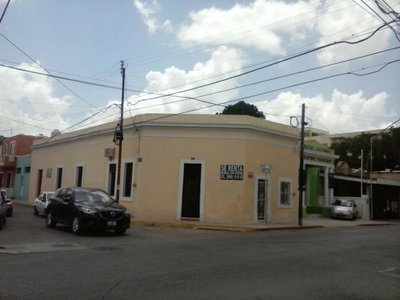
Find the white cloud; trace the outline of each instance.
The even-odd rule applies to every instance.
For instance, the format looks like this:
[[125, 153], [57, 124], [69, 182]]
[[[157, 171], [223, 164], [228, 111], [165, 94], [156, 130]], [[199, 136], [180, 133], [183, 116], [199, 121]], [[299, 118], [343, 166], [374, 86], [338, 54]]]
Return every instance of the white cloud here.
[[[65, 128], [68, 124], [62, 118], [60, 114], [66, 111], [70, 105], [68, 101], [70, 97], [65, 97], [61, 98], [54, 96], [53, 80], [44, 76], [35, 75], [5, 68], [0, 68], [0, 135], [4, 135], [8, 136], [21, 133], [28, 134], [36, 134], [41, 133], [47, 135], [55, 128]], [[19, 68], [38, 71], [33, 65], [21, 64]]]
[[[330, 99], [324, 99], [322, 95], [317, 95], [313, 97], [305, 97], [298, 93], [286, 92], [280, 94], [274, 99], [267, 101], [253, 103], [266, 114], [268, 120], [290, 125], [290, 116], [300, 116], [301, 111], [300, 107], [304, 102], [306, 106], [306, 117], [310, 119], [313, 127], [334, 133], [352, 132], [382, 128], [386, 127], [390, 122], [387, 120], [398, 117], [398, 113], [387, 111], [385, 107], [388, 95], [383, 92], [375, 95], [368, 99], [364, 96], [362, 91], [349, 95], [341, 92], [335, 88]], [[382, 121], [382, 117], [386, 117], [385, 121]]]
[[[242, 52], [238, 50], [222, 46], [215, 50], [211, 55], [210, 59], [204, 63], [196, 63], [190, 71], [186, 71], [173, 66], [166, 69], [162, 72], [158, 71], [152, 71], [147, 74], [146, 78], [148, 82], [147, 91], [165, 94], [172, 93], [181, 90], [186, 90], [237, 74], [241, 69], [246, 59]], [[130, 107], [133, 114], [137, 114], [153, 112], [164, 113], [177, 113], [210, 105], [200, 101], [183, 99], [179, 97], [198, 97], [205, 94], [211, 94], [223, 89], [235, 88], [237, 84], [235, 80], [231, 80], [217, 84], [212, 85], [195, 90], [178, 94], [177, 97], [164, 97], [157, 99], [146, 101], [142, 100], [155, 97], [146, 93], [142, 93], [138, 96], [134, 96], [129, 99], [129, 102], [134, 103], [141, 101], [136, 105]], [[231, 100], [238, 94], [237, 89], [232, 91], [220, 94], [215, 94], [199, 98], [201, 100], [213, 103], [219, 103]], [[215, 112], [215, 107], [199, 110], [198, 113], [211, 113]], [[174, 101], [179, 101], [168, 105], [162, 105]]]
[[[317, 31], [322, 35], [321, 39], [317, 46], [323, 45], [338, 41], [347, 40], [353, 42], [360, 40], [366, 37], [382, 24], [382, 21], [375, 15], [362, 3], [349, 5], [349, 2], [344, 1], [338, 2], [335, 0], [328, 0], [324, 2], [324, 9], [316, 27]], [[318, 52], [317, 57], [320, 64], [326, 64], [343, 60], [353, 57], [359, 56], [387, 48], [389, 41], [393, 34], [391, 30], [387, 29], [378, 32], [371, 38], [364, 42], [355, 45], [343, 44], [326, 48]], [[370, 6], [377, 11], [379, 11], [374, 3], [370, 3]]]
[[236, 45], [244, 47], [251, 47], [274, 54], [284, 55], [286, 51], [283, 46], [283, 34], [288, 35], [293, 42], [305, 39], [308, 33], [313, 29], [315, 20], [317, 13], [316, 8], [319, 4], [319, 1], [310, 0], [309, 2], [303, 1], [299, 1], [295, 3], [291, 3], [279, 1], [256, 0], [248, 5], [236, 4], [229, 10], [219, 9], [215, 7], [204, 9], [190, 14], [190, 24], [181, 26], [178, 36], [178, 40], [184, 44], [202, 44], [209, 43], [217, 45]]
[[164, 31], [169, 33], [173, 32], [174, 28], [170, 20], [166, 20], [163, 24], [162, 27], [164, 30]]
[[137, 0], [133, 0], [133, 3], [136, 8], [140, 14], [142, 18], [143, 21], [148, 28], [150, 34], [153, 34], [159, 27], [158, 22], [154, 15], [158, 13], [161, 8], [157, 1], [155, 0], [151, 2], [145, 2]]

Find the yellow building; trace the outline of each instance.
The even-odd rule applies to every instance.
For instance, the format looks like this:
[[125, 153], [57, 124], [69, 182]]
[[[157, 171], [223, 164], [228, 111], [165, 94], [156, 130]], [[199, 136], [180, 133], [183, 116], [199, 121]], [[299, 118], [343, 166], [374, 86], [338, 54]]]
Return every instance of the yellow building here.
[[[119, 188], [120, 202], [130, 210], [135, 220], [156, 221], [196, 220], [209, 223], [252, 224], [263, 223], [297, 223], [298, 203], [299, 130], [288, 126], [247, 116], [215, 115], [173, 115], [145, 114], [124, 120], [124, 136], [121, 160], [121, 183]], [[117, 193], [117, 177], [118, 147], [113, 142], [114, 133], [117, 123], [107, 124], [55, 136], [35, 142], [32, 148], [31, 177], [29, 194], [31, 201], [43, 190], [54, 190], [62, 186], [76, 186], [97, 187], [105, 190], [115, 197]]]

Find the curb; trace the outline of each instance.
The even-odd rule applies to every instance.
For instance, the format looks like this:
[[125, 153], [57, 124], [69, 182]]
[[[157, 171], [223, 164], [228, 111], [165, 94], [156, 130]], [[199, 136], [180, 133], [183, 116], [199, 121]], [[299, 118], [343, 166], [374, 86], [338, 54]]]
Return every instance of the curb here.
[[181, 223], [165, 222], [143, 221], [131, 221], [131, 225], [141, 226], [148, 227], [175, 227], [196, 229], [209, 230], [225, 231], [242, 232], [268, 231], [277, 230], [281, 230], [304, 229], [322, 228], [324, 227], [319, 225], [303, 226], [290, 226], [268, 227], [246, 227], [240, 226], [218, 225], [197, 224]]
[[356, 226], [388, 226], [397, 225], [394, 223], [377, 223], [375, 224], [360, 224]]

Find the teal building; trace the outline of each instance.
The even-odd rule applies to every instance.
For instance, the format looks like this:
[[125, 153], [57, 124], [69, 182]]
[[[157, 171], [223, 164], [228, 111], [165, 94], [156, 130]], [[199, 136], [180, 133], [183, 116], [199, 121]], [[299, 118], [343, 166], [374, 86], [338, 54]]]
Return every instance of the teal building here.
[[29, 189], [29, 185], [31, 166], [31, 155], [21, 156], [17, 157], [16, 166], [15, 183], [13, 192], [11, 196], [17, 200], [24, 201], [28, 202]]

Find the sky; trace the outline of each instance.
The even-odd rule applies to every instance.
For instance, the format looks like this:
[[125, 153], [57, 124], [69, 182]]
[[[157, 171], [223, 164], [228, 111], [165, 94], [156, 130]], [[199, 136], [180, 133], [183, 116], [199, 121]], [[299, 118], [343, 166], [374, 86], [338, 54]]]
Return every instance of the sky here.
[[[398, 128], [400, 115], [400, 25], [394, 21], [400, 10], [400, 0], [273, 0], [254, 0], [250, 1], [214, 0], [191, 1], [179, 0], [86, 0], [11, 0], [0, 25], [0, 135], [9, 136], [24, 134], [49, 136], [54, 129], [69, 132], [119, 119], [121, 114], [121, 99], [124, 94], [124, 118], [147, 113], [190, 114], [219, 114], [226, 106], [242, 101], [256, 105], [265, 115], [267, 120], [295, 127], [301, 115], [301, 105], [305, 104], [306, 126], [334, 134], [382, 129], [393, 123]], [[122, 77], [121, 60], [125, 69], [125, 90], [122, 94]], [[4, 11], [8, 0], [0, 0], [0, 14]]]

